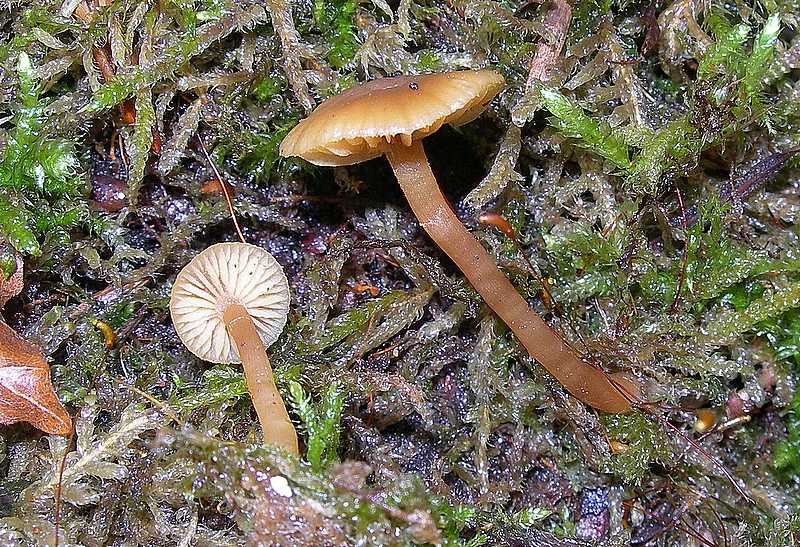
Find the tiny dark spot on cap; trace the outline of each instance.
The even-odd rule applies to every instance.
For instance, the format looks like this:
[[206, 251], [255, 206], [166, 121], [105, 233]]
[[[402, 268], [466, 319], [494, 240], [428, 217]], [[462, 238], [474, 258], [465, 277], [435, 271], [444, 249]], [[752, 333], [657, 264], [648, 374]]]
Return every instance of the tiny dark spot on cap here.
[[413, 82], [409, 83], [409, 88], [412, 90], [416, 90], [418, 89], [418, 85], [416, 82]]

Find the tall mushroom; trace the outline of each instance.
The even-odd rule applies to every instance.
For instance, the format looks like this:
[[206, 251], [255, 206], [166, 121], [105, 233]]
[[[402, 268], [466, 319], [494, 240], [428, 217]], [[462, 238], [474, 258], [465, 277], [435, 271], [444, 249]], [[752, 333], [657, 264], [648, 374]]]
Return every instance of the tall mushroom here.
[[[325, 101], [285, 137], [280, 147], [281, 156], [299, 156], [314, 164], [324, 166], [344, 166], [386, 156], [413, 211], [427, 233], [461, 270], [490, 307], [511, 329], [530, 354], [550, 372], [575, 397], [598, 409], [610, 412], [630, 411], [630, 403], [604, 372], [583, 361], [569, 345], [536, 314], [499, 269], [495, 261], [459, 221], [439, 187], [429, 165], [421, 140], [447, 123], [456, 127], [474, 120], [504, 85], [504, 78], [492, 69], [378, 79], [350, 89]], [[633, 387], [623, 380], [628, 390]]]
[[172, 289], [170, 308], [173, 324], [184, 345], [199, 358], [214, 363], [242, 363], [248, 388], [263, 431], [265, 442], [280, 446], [295, 454], [299, 453], [297, 436], [275, 383], [270, 363], [265, 349], [277, 339], [285, 325], [289, 307], [289, 288], [285, 274], [273, 256], [261, 248], [244, 243], [221, 243], [210, 246], [195, 257], [178, 274]]

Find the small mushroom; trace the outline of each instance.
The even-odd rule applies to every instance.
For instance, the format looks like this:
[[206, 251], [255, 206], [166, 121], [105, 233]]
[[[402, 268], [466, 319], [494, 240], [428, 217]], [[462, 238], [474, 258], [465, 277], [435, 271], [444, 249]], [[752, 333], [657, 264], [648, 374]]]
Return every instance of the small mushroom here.
[[631, 407], [628, 399], [616, 386], [621, 384], [627, 391], [636, 392], [630, 381], [623, 379], [612, 382], [609, 375], [581, 360], [574, 350], [531, 309], [480, 243], [462, 225], [442, 193], [430, 168], [421, 140], [447, 123], [457, 126], [473, 121], [504, 86], [504, 78], [494, 69], [378, 79], [350, 89], [325, 101], [285, 137], [280, 147], [281, 156], [299, 156], [316, 165], [342, 167], [386, 155], [402, 190], [421, 225], [438, 245], [454, 262], [497, 315], [507, 324], [531, 355], [577, 398], [598, 409], [610, 412], [627, 412]]
[[214, 363], [242, 363], [248, 388], [263, 431], [265, 442], [277, 445], [295, 454], [299, 453], [297, 436], [273, 378], [273, 373], [265, 349], [278, 338], [286, 322], [289, 306], [289, 286], [284, 272], [273, 256], [261, 248], [243, 243], [221, 243], [210, 246], [195, 257], [178, 274], [172, 289], [170, 308], [173, 323], [178, 335], [186, 347], [199, 358]]

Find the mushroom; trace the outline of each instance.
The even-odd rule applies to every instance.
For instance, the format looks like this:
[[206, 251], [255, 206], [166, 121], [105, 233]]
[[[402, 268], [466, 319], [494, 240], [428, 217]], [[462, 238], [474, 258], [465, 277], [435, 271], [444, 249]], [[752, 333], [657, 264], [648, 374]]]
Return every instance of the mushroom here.
[[530, 354], [540, 363], [574, 396], [595, 408], [609, 412], [627, 412], [631, 407], [628, 397], [617, 387], [621, 384], [624, 391], [636, 392], [631, 382], [623, 378], [612, 381], [607, 374], [583, 361], [571, 347], [533, 310], [499, 269], [495, 261], [459, 221], [439, 187], [430, 167], [421, 141], [446, 123], [457, 126], [470, 122], [484, 110], [487, 104], [504, 86], [504, 78], [495, 70], [477, 70], [415, 76], [402, 76], [379, 79], [357, 86], [325, 101], [288, 133], [280, 146], [281, 156], [299, 156], [314, 164], [324, 166], [346, 166], [382, 156], [386, 156], [407, 199], [420, 224], [437, 244], [455, 263], [493, 311], [506, 323]]
[[179, 273], [172, 288], [170, 310], [173, 324], [182, 342], [197, 357], [213, 363], [242, 363], [249, 392], [262, 428], [265, 442], [277, 445], [295, 454], [299, 453], [297, 436], [273, 378], [273, 373], [265, 349], [278, 338], [286, 322], [289, 306], [289, 285], [283, 270], [273, 256], [259, 247], [239, 242], [212, 245], [193, 258]]

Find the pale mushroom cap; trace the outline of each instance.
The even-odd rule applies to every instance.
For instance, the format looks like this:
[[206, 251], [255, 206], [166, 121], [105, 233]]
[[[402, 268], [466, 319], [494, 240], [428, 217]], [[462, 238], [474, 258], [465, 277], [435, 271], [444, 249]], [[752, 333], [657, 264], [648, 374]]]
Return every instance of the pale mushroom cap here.
[[282, 268], [272, 255], [258, 247], [243, 243], [220, 243], [208, 247], [191, 260], [178, 275], [172, 289], [170, 308], [173, 324], [181, 340], [192, 353], [204, 360], [216, 363], [240, 363], [236, 345], [226, 331], [223, 315], [224, 310], [231, 304], [238, 303], [247, 309], [265, 346], [269, 346], [280, 336], [287, 319], [290, 297], [288, 282]]
[[399, 142], [408, 145], [435, 132], [445, 123], [457, 126], [470, 122], [477, 117], [504, 86], [504, 79], [499, 72], [492, 70], [467, 71], [377, 79], [350, 89], [325, 101], [288, 133], [280, 146], [280, 155], [285, 156], [299, 156], [314, 164], [325, 166], [350, 165], [381, 156], [389, 143]]

